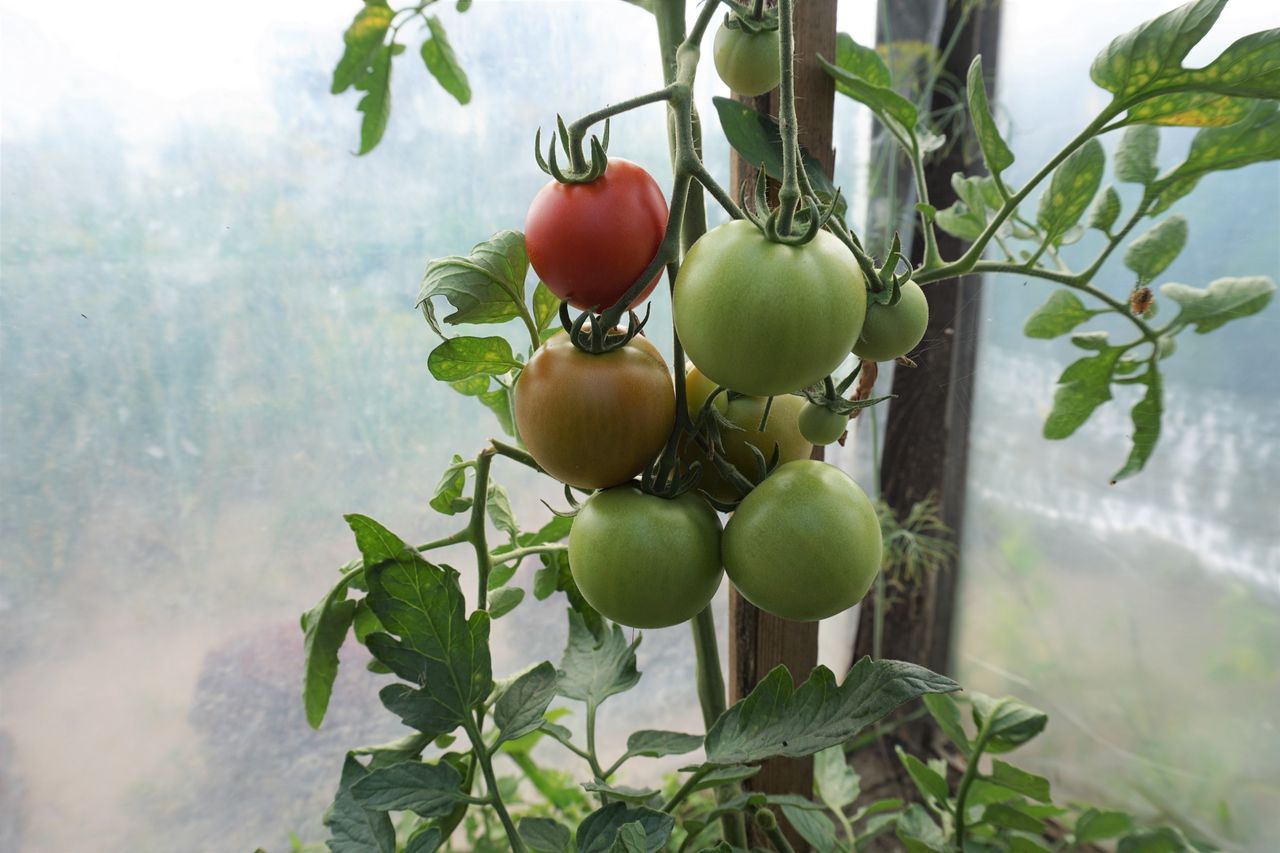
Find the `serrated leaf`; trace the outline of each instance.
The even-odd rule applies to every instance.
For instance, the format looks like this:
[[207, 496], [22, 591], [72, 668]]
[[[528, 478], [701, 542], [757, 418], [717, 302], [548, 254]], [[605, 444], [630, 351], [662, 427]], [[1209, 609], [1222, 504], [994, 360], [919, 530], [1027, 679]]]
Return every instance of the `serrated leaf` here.
[[441, 86], [461, 104], [468, 104], [472, 94], [467, 76], [458, 61], [442, 24], [435, 15], [427, 18], [430, 36], [421, 46], [421, 56], [428, 70]]
[[433, 818], [448, 814], [457, 803], [465, 800], [461, 790], [462, 774], [446, 761], [433, 764], [417, 761], [407, 761], [370, 772], [353, 786], [352, 792], [358, 802], [367, 809], [379, 811], [411, 811], [423, 818]]
[[354, 81], [355, 88], [365, 93], [357, 103], [357, 111], [362, 114], [359, 155], [364, 155], [377, 146], [383, 136], [389, 117], [391, 105], [391, 94], [390, 89], [392, 61], [395, 56], [403, 52], [405, 46], [393, 43], [373, 50], [369, 72]]
[[1201, 177], [1209, 172], [1235, 169], [1257, 162], [1280, 159], [1280, 116], [1275, 102], [1256, 102], [1244, 118], [1226, 127], [1208, 127], [1199, 131], [1193, 139], [1186, 159], [1176, 167], [1158, 178], [1150, 187], [1157, 200], [1151, 210], [1151, 215], [1158, 215], [1193, 189]]
[[335, 585], [313, 609], [303, 614], [301, 623], [304, 634], [304, 675], [303, 692], [304, 708], [309, 725], [318, 730], [326, 713], [339, 666], [338, 653], [352, 624], [358, 603], [347, 599], [347, 589], [353, 578], [354, 573], [346, 576]]
[[674, 824], [673, 816], [642, 806], [633, 806], [620, 802], [613, 802], [590, 814], [580, 825], [577, 832], [577, 853], [609, 853], [622, 826], [632, 823], [639, 823], [645, 832], [645, 849], [650, 853], [662, 849], [671, 835]]
[[816, 851], [833, 851], [837, 849], [835, 826], [831, 820], [820, 811], [782, 804], [781, 811], [796, 832]]
[[834, 812], [842, 813], [845, 807], [854, 804], [860, 793], [860, 779], [858, 774], [848, 762], [842, 744], [822, 750], [815, 754], [814, 765], [814, 784], [815, 792], [825, 805]]
[[352, 788], [369, 773], [352, 755], [346, 755], [339, 788], [325, 822], [331, 833], [326, 845], [332, 853], [396, 853], [395, 829], [387, 813], [368, 809], [361, 805], [352, 793]]
[[535, 288], [532, 300], [532, 313], [535, 325], [539, 332], [557, 328], [559, 324], [559, 309], [561, 300], [540, 280]]
[[982, 69], [981, 55], [975, 56], [969, 68], [967, 78], [967, 91], [968, 107], [974, 130], [986, 164], [990, 172], [997, 175], [1014, 163], [1014, 155], [1003, 139], [996, 124], [988, 102]]
[[570, 846], [571, 834], [569, 829], [555, 821], [547, 818], [526, 817], [520, 819], [517, 830], [520, 836], [532, 853], [565, 853]]
[[1140, 25], [1128, 33], [1116, 38], [1100, 53], [1091, 65], [1091, 77], [1096, 84], [1120, 97], [1130, 97], [1159, 87], [1162, 82], [1177, 75], [1181, 69], [1181, 62], [1208, 31], [1216, 20], [1226, 0], [1196, 0]]
[[1077, 844], [1095, 843], [1099, 841], [1116, 838], [1130, 832], [1133, 827], [1133, 819], [1126, 813], [1115, 811], [1101, 811], [1090, 807], [1077, 818], [1073, 832]]
[[487, 609], [491, 619], [499, 619], [514, 610], [523, 600], [525, 596], [525, 590], [517, 587], [506, 587], [494, 591], [489, 597]]
[[396, 740], [381, 744], [359, 747], [351, 751], [351, 755], [366, 755], [370, 758], [369, 769], [373, 770], [394, 765], [403, 762], [418, 759], [425, 748], [431, 744], [434, 739], [430, 736], [417, 731]]
[[639, 634], [630, 644], [626, 641], [622, 628], [613, 624], [604, 626], [601, 636], [597, 636], [587, 625], [582, 615], [572, 608], [569, 612], [569, 637], [560, 667], [557, 692], [564, 697], [598, 705], [610, 696], [629, 690], [638, 682], [641, 674], [637, 671], [635, 651], [640, 641]]
[[990, 778], [991, 782], [1045, 804], [1050, 802], [1050, 784], [1047, 779], [1020, 769], [1000, 760], [995, 760]]
[[[1071, 338], [1071, 343], [1079, 348], [1091, 351], [1101, 351], [1109, 347], [1109, 333], [1105, 331], [1091, 331], [1073, 334]], [[1123, 358], [1117, 365], [1116, 374], [1122, 373], [1121, 367], [1126, 362]]]
[[1253, 103], [1253, 99], [1203, 92], [1170, 92], [1145, 99], [1130, 108], [1125, 117], [1123, 123], [1131, 126], [1140, 125], [1187, 127], [1224, 127], [1240, 120], [1249, 110]]
[[471, 499], [462, 497], [466, 486], [466, 471], [474, 465], [473, 460], [463, 460], [461, 456], [454, 454], [450, 463], [446, 468], [429, 503], [430, 507], [437, 512], [447, 515], [454, 515], [468, 510], [472, 503]]
[[367, 2], [357, 14], [343, 35], [344, 53], [334, 70], [330, 90], [332, 94], [340, 94], [354, 85], [370, 73], [374, 54], [383, 44], [394, 15], [389, 6], [381, 0]]
[[652, 757], [654, 758], [691, 752], [702, 746], [703, 736], [662, 730], [639, 730], [631, 734], [627, 740], [627, 754], [634, 756]]
[[971, 753], [971, 745], [963, 727], [960, 708], [953, 696], [939, 693], [923, 696], [922, 700], [926, 708], [943, 733], [967, 756]]
[[913, 133], [918, 120], [918, 111], [913, 103], [889, 87], [887, 83], [870, 80], [860, 75], [864, 67], [846, 68], [828, 61], [819, 54], [818, 61], [835, 82], [837, 91], [865, 105], [883, 121], [896, 124], [898, 129]]
[[[723, 131], [731, 146], [754, 168], [763, 165], [767, 176], [781, 181], [783, 171], [781, 130], [773, 118], [731, 98], [714, 97], [713, 102]], [[833, 196], [836, 190], [819, 162], [801, 145], [801, 161], [816, 193]]]
[[647, 853], [648, 845], [647, 836], [643, 826], [638, 821], [622, 825], [619, 829], [613, 845], [610, 849], [610, 853]]
[[974, 241], [982, 234], [986, 226], [986, 220], [980, 214], [976, 213], [959, 201], [947, 208], [937, 211], [934, 220], [938, 227], [947, 233], [966, 241]]
[[892, 85], [890, 70], [876, 49], [858, 44], [848, 33], [838, 33], [836, 47], [836, 65], [873, 85], [887, 87]]
[[581, 787], [586, 791], [592, 793], [604, 793], [615, 799], [634, 804], [644, 804], [656, 797], [662, 796], [659, 791], [652, 789], [644, 789], [621, 785], [612, 785], [597, 781], [582, 783]]
[[1092, 318], [1097, 312], [1088, 310], [1081, 300], [1070, 290], [1059, 290], [1051, 294], [1048, 300], [1031, 314], [1024, 325], [1024, 334], [1028, 337], [1040, 339], [1051, 339], [1067, 333], [1080, 324]]
[[1145, 285], [1166, 269], [1184, 248], [1188, 234], [1188, 225], [1186, 219], [1179, 215], [1173, 215], [1158, 223], [1127, 247], [1124, 257], [1124, 264], [1138, 275], [1138, 285]]
[[949, 787], [945, 778], [914, 756], [905, 752], [900, 746], [896, 750], [897, 755], [919, 792], [925, 797], [926, 801], [930, 799], [939, 804], [945, 804], [949, 796]]
[[1110, 385], [1118, 358], [1123, 351], [1123, 347], [1107, 347], [1096, 355], [1085, 357], [1069, 365], [1059, 378], [1052, 409], [1045, 422], [1043, 430], [1044, 437], [1050, 439], [1063, 439], [1074, 433], [1091, 415], [1096, 408], [1111, 399]]
[[1108, 233], [1116, 221], [1121, 211], [1121, 201], [1119, 195], [1113, 187], [1108, 185], [1097, 198], [1091, 210], [1088, 227]]
[[1114, 167], [1116, 178], [1123, 182], [1145, 185], [1150, 184], [1158, 174], [1156, 159], [1159, 143], [1159, 132], [1155, 127], [1144, 125], [1136, 125], [1126, 129], [1116, 149]]
[[544, 722], [544, 714], [556, 691], [557, 669], [549, 662], [543, 662], [516, 679], [495, 703], [494, 720], [500, 731], [499, 743], [520, 737], [539, 728]]
[[1203, 334], [1215, 330], [1230, 321], [1258, 313], [1269, 304], [1276, 286], [1268, 277], [1254, 276], [1253, 277], [1221, 278], [1214, 281], [1205, 290], [1176, 283], [1167, 283], [1161, 287], [1162, 295], [1179, 305], [1180, 311], [1174, 322], [1179, 325], [1192, 325], [1197, 333]]
[[917, 803], [909, 806], [898, 818], [896, 824], [896, 835], [909, 853], [950, 853], [951, 848], [943, 832], [923, 806]]
[[[506, 585], [512, 578], [517, 571], [518, 561], [513, 560], [506, 563], [495, 565], [492, 569], [489, 575], [486, 589], [492, 592], [500, 589]], [[491, 615], [493, 615], [492, 608], [489, 608]]]
[[502, 375], [520, 367], [520, 363], [515, 359], [509, 342], [501, 336], [479, 337], [466, 336], [447, 339], [433, 350], [428, 357], [428, 369], [435, 378], [444, 381], [455, 381], [476, 375]]
[[1160, 434], [1162, 415], [1162, 380], [1158, 369], [1154, 363], [1148, 363], [1147, 372], [1138, 380], [1147, 387], [1145, 394], [1134, 406], [1131, 411], [1133, 430], [1131, 437], [1132, 446], [1126, 464], [1111, 478], [1113, 484], [1141, 471], [1153, 452]]
[[1044, 825], [1042, 821], [1035, 817], [1024, 813], [1014, 805], [999, 803], [986, 806], [983, 812], [983, 820], [992, 825], [1018, 831], [1039, 834], [1044, 832]]
[[1049, 719], [1045, 713], [1011, 697], [995, 698], [975, 692], [971, 697], [974, 722], [981, 730], [984, 725], [989, 725], [989, 735], [986, 748], [986, 752], [1006, 752], [1030, 740], [1042, 732]]
[[1161, 827], [1157, 829], [1136, 833], [1121, 839], [1116, 848], [1116, 853], [1195, 853], [1196, 849], [1187, 840], [1180, 831], [1171, 827]]
[[508, 535], [513, 542], [520, 532], [513, 508], [508, 494], [502, 486], [495, 484], [491, 484], [487, 492], [486, 508], [489, 519], [498, 530]]
[[[431, 326], [443, 338], [440, 322], [451, 324], [478, 324], [506, 322], [519, 316], [524, 302], [524, 282], [529, 267], [523, 233], [505, 229], [473, 247], [468, 256], [450, 256], [433, 260], [428, 263], [416, 302]], [[455, 310], [441, 321], [437, 318], [433, 300], [439, 297], [445, 298]]]
[[928, 693], [949, 692], [959, 688], [951, 679], [906, 662], [862, 658], [838, 685], [830, 670], [819, 665], [798, 688], [793, 686], [790, 674], [784, 666], [776, 667], [744, 698], [719, 717], [705, 736], [707, 762], [720, 765], [753, 763], [775, 756], [802, 757], [841, 743], [903, 703]]
[[1042, 194], [1037, 214], [1037, 223], [1051, 238], [1059, 237], [1078, 222], [1098, 191], [1105, 167], [1105, 154], [1099, 141], [1094, 137], [1064, 160], [1054, 171], [1048, 187]]

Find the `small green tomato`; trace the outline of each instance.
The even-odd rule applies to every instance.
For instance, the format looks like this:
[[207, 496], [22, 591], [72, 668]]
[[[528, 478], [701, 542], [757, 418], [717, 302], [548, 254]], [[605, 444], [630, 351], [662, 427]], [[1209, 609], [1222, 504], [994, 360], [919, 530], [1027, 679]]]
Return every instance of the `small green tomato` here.
[[801, 435], [808, 441], [815, 445], [826, 445], [838, 441], [848, 428], [849, 419], [847, 415], [837, 413], [824, 406], [806, 402], [798, 417], [798, 424]]
[[869, 300], [864, 324], [859, 338], [853, 349], [853, 353], [864, 360], [880, 362], [891, 361], [907, 354], [923, 339], [928, 323], [929, 314], [927, 300], [921, 287], [913, 281], [909, 281], [901, 286], [901, 298], [895, 305], [887, 306]]

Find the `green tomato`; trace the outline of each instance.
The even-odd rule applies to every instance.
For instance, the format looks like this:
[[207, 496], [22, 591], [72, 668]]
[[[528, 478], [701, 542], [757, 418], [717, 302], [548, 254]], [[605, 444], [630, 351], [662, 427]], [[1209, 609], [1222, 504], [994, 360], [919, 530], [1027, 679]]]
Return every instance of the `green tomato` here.
[[749, 96], [763, 95], [777, 87], [781, 80], [781, 49], [778, 29], [753, 34], [740, 28], [730, 28], [725, 21], [719, 28], [714, 39], [714, 63], [718, 74], [734, 93]]
[[792, 246], [771, 242], [750, 221], [734, 220], [711, 230], [691, 247], [677, 277], [673, 302], [674, 323], [689, 359], [713, 382], [751, 396], [775, 396], [797, 391], [822, 379], [837, 368], [857, 341], [866, 313], [865, 279], [852, 254], [834, 235], [822, 230], [808, 244]]
[[798, 418], [798, 428], [804, 438], [815, 445], [826, 445], [838, 441], [848, 428], [849, 420], [848, 415], [834, 412], [824, 406], [806, 402], [800, 412]]
[[923, 339], [928, 323], [929, 314], [927, 300], [921, 287], [912, 280], [901, 286], [900, 300], [893, 306], [882, 305], [873, 301], [869, 303], [864, 324], [859, 338], [853, 349], [854, 354], [865, 360], [881, 362], [890, 361], [908, 354]]
[[[750, 447], [756, 447], [768, 462], [777, 448], [780, 464], [798, 459], [808, 459], [812, 452], [812, 443], [802, 435], [798, 423], [799, 412], [805, 404], [802, 398], [790, 395], [775, 397], [763, 433], [759, 428], [767, 397], [738, 397], [730, 401], [726, 394], [720, 394], [712, 405], [740, 430], [721, 429], [721, 436], [724, 446], [723, 456], [749, 479], [756, 482], [757, 461]], [[735, 500], [739, 494], [695, 444], [690, 443], [685, 449], [684, 460], [689, 463], [696, 459], [702, 461], [702, 474], [698, 487], [717, 499], [725, 501]], [[686, 397], [690, 415], [695, 417], [716, 386], [694, 366], [686, 369]]]
[[830, 464], [803, 459], [781, 466], [743, 500], [725, 528], [723, 544], [724, 566], [732, 582], [753, 605], [782, 618], [804, 621], [819, 620], [839, 613], [859, 602], [869, 589], [881, 564], [882, 540], [878, 516], [869, 498], [847, 475]]
[[707, 605], [722, 582], [721, 525], [718, 515], [701, 497], [690, 492], [671, 500], [647, 494], [627, 484], [593, 494], [576, 515], [568, 539], [568, 556], [573, 579], [585, 599], [599, 612], [616, 623], [636, 628], [655, 628], [676, 625], [693, 617]]

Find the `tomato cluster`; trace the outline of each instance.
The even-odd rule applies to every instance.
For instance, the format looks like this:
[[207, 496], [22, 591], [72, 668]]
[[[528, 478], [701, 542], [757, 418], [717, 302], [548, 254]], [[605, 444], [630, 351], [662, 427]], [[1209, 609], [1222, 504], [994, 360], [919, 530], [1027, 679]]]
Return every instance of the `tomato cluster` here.
[[[684, 258], [673, 288], [673, 321], [690, 361], [683, 379], [688, 418], [677, 418], [677, 397], [667, 362], [643, 335], [601, 352], [586, 352], [563, 331], [550, 336], [525, 365], [515, 387], [516, 429], [536, 462], [561, 482], [592, 493], [580, 507], [569, 535], [568, 554], [572, 576], [585, 599], [612, 621], [643, 629], [685, 622], [707, 606], [726, 573], [743, 596], [761, 608], [788, 619], [819, 620], [849, 608], [864, 596], [881, 564], [881, 535], [875, 508], [854, 482], [834, 466], [810, 459], [814, 445], [837, 441], [848, 425], [848, 415], [805, 399], [799, 392], [823, 382], [852, 353], [868, 359], [897, 358], [917, 345], [928, 319], [922, 291], [909, 281], [893, 306], [868, 300], [866, 277], [847, 246], [825, 229], [799, 245], [769, 238], [755, 223], [738, 220], [719, 226], [696, 241]], [[601, 176], [582, 184], [549, 183], [533, 200], [525, 229], [530, 264], [554, 294], [575, 307], [601, 312], [620, 301], [661, 251], [669, 210], [652, 177], [630, 162], [612, 158]], [[651, 493], [634, 482], [660, 457], [688, 477], [697, 476], [698, 491], [683, 490], [675, 498]], [[717, 39], [717, 66], [749, 49], [766, 51], [768, 34], [723, 28]], [[744, 93], [763, 85], [735, 77], [730, 84]], [[715, 508], [737, 505], [724, 527]], [[648, 298], [655, 278], [630, 307]]]

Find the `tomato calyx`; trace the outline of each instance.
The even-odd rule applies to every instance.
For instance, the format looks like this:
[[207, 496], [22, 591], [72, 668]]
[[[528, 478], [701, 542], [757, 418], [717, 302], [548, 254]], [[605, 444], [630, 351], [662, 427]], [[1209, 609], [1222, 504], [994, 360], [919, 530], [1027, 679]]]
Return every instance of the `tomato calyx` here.
[[827, 225], [840, 204], [841, 192], [839, 188], [824, 209], [815, 194], [807, 192], [802, 196], [803, 209], [796, 211], [792, 229], [784, 229], [781, 224], [782, 206], [771, 207], [768, 200], [767, 176], [763, 163], [759, 167], [753, 197], [754, 205], [747, 205], [746, 181], [740, 188], [739, 207], [743, 210], [744, 216], [757, 226], [766, 238], [772, 242], [792, 246], [799, 246], [811, 242], [819, 231]]
[[757, 4], [757, 8], [752, 9], [749, 15], [739, 11], [727, 13], [723, 24], [729, 29], [739, 29], [745, 32], [753, 34], [775, 31], [779, 30], [779, 20], [777, 7], [765, 7], [761, 4]]
[[[591, 135], [589, 145], [591, 153], [589, 163], [584, 156], [579, 141], [574, 140], [561, 116], [557, 114], [557, 130], [548, 146], [548, 155], [544, 158], [541, 148], [541, 128], [535, 133], [535, 159], [540, 169], [559, 183], [566, 184], [578, 184], [591, 183], [603, 175], [608, 166], [608, 151], [610, 136], [610, 119], [605, 119], [602, 137]], [[570, 167], [567, 171], [559, 165], [557, 158], [557, 142], [570, 162]]]
[[[751, 471], [745, 472], [727, 458], [723, 431], [744, 432], [744, 428], [727, 417], [715, 403], [722, 394], [727, 401], [750, 397], [722, 386], [718, 386], [703, 402], [696, 415], [691, 417], [686, 414], [681, 423], [684, 433], [682, 440], [685, 446], [695, 448], [700, 457], [688, 464], [689, 478], [694, 486], [699, 484], [708, 465], [713, 466], [722, 479], [728, 482], [737, 493], [737, 498], [727, 500], [699, 487], [699, 494], [720, 512], [732, 512], [747, 494], [781, 464], [781, 448], [775, 443], [768, 458], [758, 447], [750, 443], [746, 445], [752, 456]], [[759, 431], [763, 431], [772, 398], [766, 404]]]
[[821, 384], [804, 389], [802, 393], [810, 404], [823, 408], [835, 414], [853, 417], [860, 410], [897, 397], [891, 394], [873, 398], [869, 396], [870, 386], [864, 387], [861, 383], [857, 392], [851, 399], [844, 396], [854, 381], [861, 375], [864, 365], [869, 364], [874, 367], [875, 362], [859, 362], [850, 373], [837, 386], [831, 376], [826, 377]]
[[[901, 299], [901, 288], [911, 280], [911, 264], [902, 252], [899, 234], [895, 231], [885, 263], [875, 271], [875, 277], [868, 277], [868, 300], [887, 307], [895, 306]], [[899, 267], [906, 265], [906, 272], [899, 272]]]
[[[572, 318], [569, 311], [568, 303], [561, 301], [559, 308], [559, 316], [562, 325], [574, 346], [584, 352], [597, 355], [620, 349], [642, 332], [651, 315], [651, 304], [646, 304], [644, 318], [639, 317], [635, 311], [627, 310], [627, 327], [619, 329], [615, 324], [606, 324], [603, 317], [590, 311], [581, 312], [576, 318]], [[610, 329], [602, 333], [603, 329]]]

